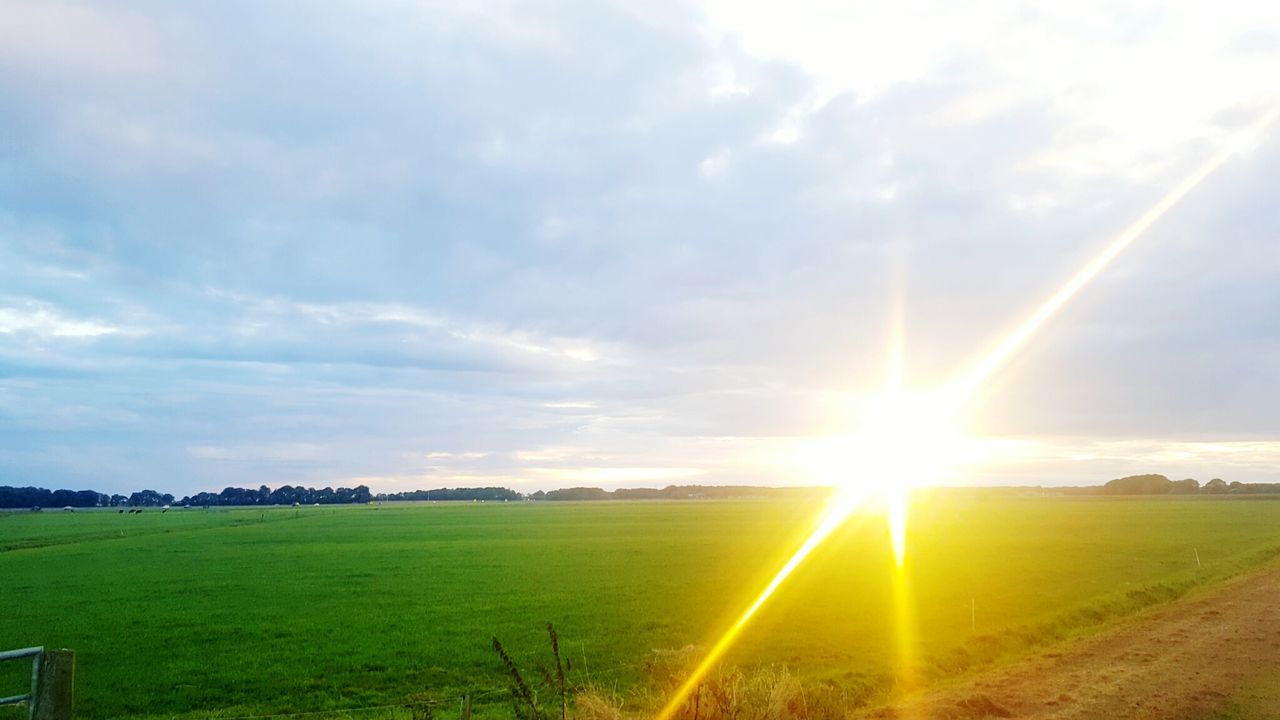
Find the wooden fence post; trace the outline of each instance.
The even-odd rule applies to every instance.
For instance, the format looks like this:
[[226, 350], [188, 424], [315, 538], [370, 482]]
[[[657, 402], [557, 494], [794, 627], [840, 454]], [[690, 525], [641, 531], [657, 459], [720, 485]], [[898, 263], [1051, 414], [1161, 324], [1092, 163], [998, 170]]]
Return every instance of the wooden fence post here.
[[73, 716], [75, 652], [67, 649], [53, 650], [45, 649], [42, 656], [38, 684], [35, 694], [31, 715], [32, 720], [71, 720]]

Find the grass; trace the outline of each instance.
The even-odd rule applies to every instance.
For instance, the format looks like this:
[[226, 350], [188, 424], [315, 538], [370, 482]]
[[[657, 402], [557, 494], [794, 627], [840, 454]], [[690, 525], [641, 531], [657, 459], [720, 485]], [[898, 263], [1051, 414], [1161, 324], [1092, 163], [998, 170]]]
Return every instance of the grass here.
[[1277, 717], [1277, 708], [1280, 708], [1280, 670], [1270, 669], [1250, 684], [1235, 691], [1233, 695], [1226, 700], [1225, 705], [1205, 720], [1254, 720]]
[[[694, 654], [681, 648], [710, 644], [802, 536], [818, 506], [801, 502], [631, 502], [572, 504], [466, 504], [150, 512], [135, 516], [106, 512], [0, 514], [0, 577], [4, 578], [0, 648], [40, 645], [76, 648], [79, 718], [221, 717], [383, 705], [430, 698], [452, 708], [464, 692], [477, 696], [477, 717], [511, 714], [505, 672], [490, 643], [497, 636], [521, 669], [554, 668], [545, 623], [554, 622], [572, 682], [588, 682], [603, 691], [587, 702], [638, 702]], [[924, 673], [942, 676], [1016, 654], [1027, 647], [1079, 632], [1249, 566], [1280, 547], [1280, 502], [1166, 498], [1157, 500], [972, 498], [922, 498], [913, 513], [908, 560], [918, 664]], [[872, 518], [839, 531], [776, 595], [727, 659], [737, 665], [785, 666], [786, 676], [841, 689], [844, 698], [886, 687], [895, 666], [893, 562], [882, 519]], [[0, 695], [24, 691], [9, 662], [0, 665]], [[655, 658], [678, 658], [665, 672], [655, 668]]]

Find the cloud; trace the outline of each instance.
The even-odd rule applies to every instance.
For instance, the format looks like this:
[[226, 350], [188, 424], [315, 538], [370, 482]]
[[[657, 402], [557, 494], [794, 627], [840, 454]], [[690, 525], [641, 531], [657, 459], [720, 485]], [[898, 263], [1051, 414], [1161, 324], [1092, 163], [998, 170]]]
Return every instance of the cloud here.
[[[1093, 4], [1031, 12], [1003, 3], [979, 14], [921, 2], [900, 8], [809, 8], [778, 22], [775, 8], [738, 3], [556, 4], [535, 9], [498, 1], [477, 4], [339, 3], [312, 14], [251, 2], [204, 6], [18, 3], [1, 10], [0, 65], [0, 457], [0, 480], [80, 484], [121, 491], [150, 483], [179, 493], [231, 484], [349, 484], [360, 477], [393, 489], [442, 484], [664, 483], [677, 471], [706, 482], [810, 482], [787, 459], [796, 443], [841, 426], [860, 394], [882, 382], [891, 303], [896, 298], [906, 322], [909, 381], [928, 387], [962, 367], [1265, 104], [1260, 85], [1280, 67], [1265, 38], [1279, 23], [1232, 8], [1206, 15], [1190, 5]], [[1033, 344], [984, 399], [976, 429], [993, 438], [1057, 438], [1058, 443], [1257, 441], [1275, 430], [1275, 410], [1260, 400], [1280, 386], [1276, 221], [1270, 207], [1279, 150], [1269, 140], [1232, 162], [1123, 257]], [[1048, 450], [1020, 479], [1085, 478], [1073, 460]], [[1089, 468], [1106, 480], [1123, 461], [1115, 453]], [[1132, 463], [1177, 460], [1130, 447]], [[1264, 464], [1231, 465], [1245, 477], [1265, 477]]]
[[1214, 477], [1245, 481], [1273, 481], [1275, 468], [1280, 459], [1280, 443], [1273, 440], [1213, 440], [1173, 441], [1161, 439], [1087, 440], [1065, 438], [1019, 439], [1003, 439], [1005, 453], [995, 462], [973, 465], [960, 479], [970, 481], [994, 477], [1010, 483], [1037, 484], [1095, 484], [1111, 478], [1147, 472], [1159, 472], [1173, 479], [1194, 478], [1203, 483]]
[[92, 338], [124, 332], [135, 332], [90, 320], [69, 318], [51, 305], [36, 300], [15, 298], [0, 298], [0, 334], [33, 337], [41, 340], [55, 338]]
[[48, 78], [58, 78], [67, 84], [99, 82], [105, 79], [153, 80], [171, 74], [178, 66], [172, 62], [177, 45], [166, 35], [165, 28], [140, 13], [119, 12], [72, 2], [19, 0], [5, 6], [5, 22], [0, 28], [0, 61], [13, 70], [18, 81], [26, 80], [38, 75]]

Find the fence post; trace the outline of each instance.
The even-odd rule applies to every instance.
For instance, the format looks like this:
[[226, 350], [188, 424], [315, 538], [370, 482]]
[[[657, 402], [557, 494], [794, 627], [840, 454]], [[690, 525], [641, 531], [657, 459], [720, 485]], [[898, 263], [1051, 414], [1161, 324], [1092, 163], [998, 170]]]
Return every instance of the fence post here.
[[31, 715], [32, 720], [71, 720], [73, 715], [75, 651], [65, 649], [55, 650], [46, 649], [42, 654], [38, 685], [35, 694]]
[[463, 696], [461, 720], [471, 720], [472, 716], [472, 704], [470, 695], [468, 694]]

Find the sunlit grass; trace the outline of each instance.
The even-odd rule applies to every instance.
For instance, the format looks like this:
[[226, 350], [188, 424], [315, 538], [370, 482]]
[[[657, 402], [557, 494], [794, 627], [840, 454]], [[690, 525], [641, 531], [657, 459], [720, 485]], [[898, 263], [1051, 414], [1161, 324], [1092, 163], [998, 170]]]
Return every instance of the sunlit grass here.
[[[502, 690], [504, 678], [488, 644], [495, 634], [524, 663], [546, 655], [545, 621], [554, 621], [576, 670], [623, 689], [644, 685], [653, 649], [676, 650], [692, 642], [708, 647], [732, 618], [724, 614], [754, 594], [810, 530], [820, 503], [728, 502], [463, 505], [144, 514], [0, 515], [0, 547], [42, 538], [60, 543], [0, 552], [0, 571], [6, 579], [0, 646], [59, 645], [77, 649], [80, 718], [161, 716], [224, 708], [224, 715], [383, 704], [427, 692], [453, 702], [465, 692]], [[1202, 577], [1235, 569], [1280, 540], [1280, 504], [1267, 501], [976, 499], [953, 495], [945, 499], [923, 497], [914, 504], [902, 578], [910, 587], [913, 633], [902, 637], [893, 622], [900, 600], [891, 538], [881, 516], [845, 524], [796, 571], [725, 657], [729, 664], [786, 664], [797, 677], [875, 689], [890, 685], [904, 651], [914, 657], [920, 679], [961, 671], [1175, 595]], [[970, 629], [970, 603], [976, 607], [977, 638]], [[1197, 548], [1205, 566], [1197, 572], [1192, 551]]]

